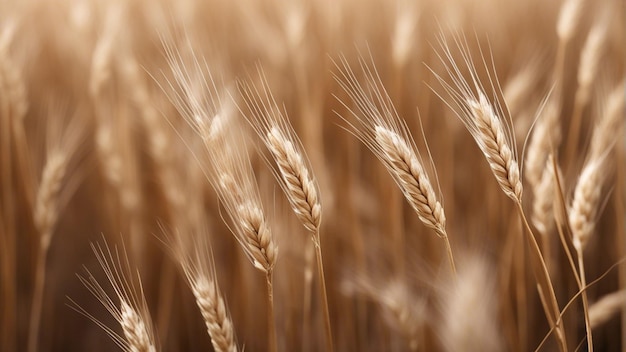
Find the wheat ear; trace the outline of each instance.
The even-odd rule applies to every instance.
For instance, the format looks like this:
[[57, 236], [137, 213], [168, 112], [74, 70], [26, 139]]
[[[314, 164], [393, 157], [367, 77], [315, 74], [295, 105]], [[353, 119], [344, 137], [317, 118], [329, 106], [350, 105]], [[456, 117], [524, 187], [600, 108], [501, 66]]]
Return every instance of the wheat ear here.
[[266, 77], [259, 66], [258, 73], [261, 80], [262, 88], [260, 89], [247, 82], [240, 81], [238, 85], [240, 93], [243, 97], [247, 111], [242, 113], [259, 136], [270, 152], [277, 166], [277, 170], [273, 170], [274, 174], [291, 205], [294, 212], [304, 226], [310, 233], [315, 246], [326, 337], [326, 350], [332, 352], [333, 348], [332, 331], [330, 321], [321, 247], [320, 229], [322, 214], [322, 210], [319, 192], [319, 187], [314, 177], [303, 147], [285, 113], [281, 112], [270, 90]]
[[278, 251], [265, 216], [254, 174], [246, 148], [244, 135], [233, 127], [232, 101], [221, 99], [228, 91], [223, 85], [218, 85], [212, 75], [206, 60], [202, 58], [203, 66], [193, 51], [190, 41], [186, 42], [190, 51], [189, 56], [183, 56], [180, 51], [163, 41], [168, 63], [174, 76], [174, 83], [166, 78], [166, 85], [161, 85], [162, 90], [167, 86], [172, 92], [167, 96], [185, 120], [201, 138], [210, 163], [209, 170], [203, 170], [209, 179], [226, 209], [229, 220], [228, 226], [248, 258], [254, 266], [265, 274], [268, 297], [268, 349], [273, 352], [277, 348], [274, 310], [273, 287], [273, 271]]
[[578, 85], [576, 89], [574, 100], [574, 106], [570, 123], [568, 134], [569, 141], [566, 149], [567, 153], [565, 161], [571, 162], [574, 157], [580, 137], [580, 131], [582, 123], [583, 112], [590, 99], [593, 86], [593, 82], [600, 66], [600, 60], [602, 56], [604, 43], [607, 39], [608, 29], [610, 24], [610, 20], [604, 11], [604, 16], [600, 16], [595, 22], [588, 34], [587, 38], [580, 54], [580, 61], [578, 69], [577, 80]]
[[[470, 74], [469, 81], [464, 78], [447, 41], [443, 35], [438, 39], [444, 55], [437, 53], [445, 68], [446, 72], [452, 81], [452, 85], [439, 75], [433, 71], [437, 79], [449, 96], [450, 102], [440, 96], [444, 102], [452, 109], [466, 127], [484, 154], [495, 177], [504, 193], [515, 202], [519, 214], [527, 231], [527, 240], [531, 249], [533, 271], [538, 284], [537, 286], [549, 324], [556, 329], [559, 346], [562, 351], [567, 351], [565, 328], [558, 320], [560, 310], [552, 282], [542, 253], [522, 207], [522, 198], [523, 188], [518, 164], [515, 137], [512, 132], [510, 116], [506, 121], [504, 110], [497, 99], [492, 103], [488, 100], [471, 55], [465, 37], [458, 35], [454, 35], [454, 41], [464, 63]], [[481, 59], [487, 73], [491, 90], [496, 94], [500, 89], [496, 76], [492, 77], [484, 56], [481, 50]]]
[[[207, 146], [212, 165], [211, 180], [225, 208], [233, 226], [232, 230], [247, 256], [256, 268], [265, 273], [268, 302], [268, 327], [269, 333], [268, 350], [273, 351], [277, 349], [274, 307], [273, 282], [273, 271], [278, 253], [260, 198], [259, 190], [254, 177], [254, 173], [246, 150], [236, 144], [243, 142], [243, 137], [235, 138], [238, 134], [233, 130], [229, 130], [229, 135], [214, 135], [215, 138], [207, 141], [212, 147]], [[225, 126], [220, 126], [219, 131], [224, 132]], [[216, 123], [226, 123], [219, 118]]]
[[69, 118], [67, 112], [51, 109], [45, 138], [47, 151], [45, 162], [35, 197], [33, 209], [33, 222], [39, 236], [38, 241], [34, 286], [31, 307], [28, 344], [28, 351], [38, 351], [38, 343], [40, 323], [45, 287], [47, 255], [59, 217], [73, 194], [78, 184], [81, 172], [76, 169], [80, 161], [85, 127], [84, 122], [75, 117]]
[[238, 351], [235, 339], [234, 327], [231, 318], [228, 313], [226, 303], [219, 288], [214, 259], [208, 240], [208, 231], [206, 225], [201, 220], [201, 224], [193, 224], [194, 228], [184, 234], [178, 233], [173, 237], [167, 237], [173, 250], [174, 258], [180, 265], [190, 287], [202, 316], [215, 351], [224, 352], [234, 352]]
[[[608, 164], [605, 156], [590, 161], [586, 164], [581, 173], [575, 188], [572, 204], [568, 212], [569, 224], [572, 232], [573, 240], [573, 244], [577, 253], [580, 278], [582, 288], [586, 286], [586, 278], [584, 264], [584, 250], [594, 230], [600, 207], [603, 185], [607, 178]], [[589, 306], [586, 291], [582, 291], [583, 304], [587, 334], [588, 347], [589, 351], [593, 351], [592, 332], [592, 328], [589, 313]]]
[[596, 328], [609, 320], [613, 316], [619, 312], [626, 303], [626, 290], [622, 290], [620, 291], [611, 293], [606, 295], [589, 307], [589, 314], [590, 324], [592, 328]]
[[355, 106], [354, 110], [340, 100], [342, 104], [356, 120], [356, 125], [344, 118], [351, 132], [367, 146], [384, 165], [392, 176], [407, 200], [422, 222], [444, 240], [451, 269], [454, 275], [456, 270], [452, 252], [446, 228], [446, 220], [443, 207], [437, 197], [429, 177], [422, 165], [421, 156], [406, 125], [398, 115], [387, 92], [384, 88], [375, 68], [370, 68], [362, 57], [359, 58], [359, 63], [366, 80], [364, 86], [358, 81], [354, 72], [347, 62], [344, 56], [339, 63], [334, 65], [340, 70], [340, 74], [334, 74], [335, 79], [348, 95]]
[[107, 310], [122, 327], [122, 336], [109, 327], [108, 327], [97, 318], [72, 300], [70, 306], [78, 312], [84, 315], [104, 330], [122, 350], [129, 352], [156, 352], [158, 348], [154, 336], [152, 323], [141, 285], [141, 280], [138, 273], [133, 277], [125, 250], [121, 256], [116, 247], [112, 253], [105, 241], [104, 249], [100, 244], [92, 245], [92, 249], [114, 292], [114, 296], [109, 295], [105, 289], [86, 268], [86, 276], [77, 275], [79, 279]]

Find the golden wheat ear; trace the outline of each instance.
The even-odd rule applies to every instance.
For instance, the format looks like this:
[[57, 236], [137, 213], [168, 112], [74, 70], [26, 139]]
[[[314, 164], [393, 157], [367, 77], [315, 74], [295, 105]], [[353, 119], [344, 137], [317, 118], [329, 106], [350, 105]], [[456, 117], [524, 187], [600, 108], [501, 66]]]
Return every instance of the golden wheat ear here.
[[[514, 201], [519, 215], [526, 229], [526, 238], [531, 250], [531, 263], [546, 317], [551, 326], [556, 328], [556, 338], [562, 351], [568, 351], [564, 325], [559, 323], [560, 310], [553, 284], [542, 252], [525, 215], [522, 204], [523, 191], [515, 137], [512, 127], [512, 120], [504, 101], [498, 98], [502, 94], [494, 66], [490, 68], [480, 45], [478, 47], [482, 64], [488, 83], [487, 90], [482, 82], [465, 36], [460, 34], [453, 34], [453, 44], [449, 43], [443, 33], [438, 37], [441, 50], [437, 54], [446, 72], [446, 79], [430, 69], [445, 91], [446, 98], [432, 89], [457, 116], [472, 136], [484, 155], [502, 191]], [[458, 49], [458, 53], [453, 53], [453, 48]], [[462, 65], [457, 64], [459, 57]], [[493, 57], [489, 62], [493, 66]], [[488, 98], [489, 94], [493, 96], [492, 100]], [[448, 84], [447, 79], [453, 82]]]
[[[159, 349], [154, 335], [152, 322], [144, 295], [140, 277], [138, 271], [134, 276], [125, 249], [120, 252], [116, 246], [111, 250], [105, 240], [103, 246], [98, 243], [90, 245], [105, 275], [110, 287], [106, 289], [101, 285], [96, 277], [85, 267], [85, 275], [77, 275], [79, 279], [121, 326], [121, 333], [116, 329], [107, 326], [96, 317], [84, 309], [76, 302], [70, 298], [70, 307], [91, 320], [106, 332], [122, 350], [130, 352], [155, 352]], [[108, 293], [112, 290], [113, 294]]]
[[324, 274], [321, 247], [320, 229], [322, 217], [322, 207], [319, 186], [301, 142], [290, 123], [285, 108], [281, 110], [272, 94], [266, 77], [261, 67], [257, 66], [258, 75], [260, 80], [260, 88], [252, 83], [245, 81], [238, 81], [239, 91], [244, 101], [244, 107], [240, 111], [258, 135], [269, 151], [276, 165], [272, 170], [275, 177], [290, 203], [295, 214], [310, 234], [315, 247], [319, 278], [321, 287], [322, 308], [324, 316], [326, 339], [326, 351], [333, 351], [333, 345]]
[[188, 233], [181, 233], [177, 231], [172, 235], [161, 225], [165, 238], [165, 243], [170, 248], [174, 258], [181, 268], [190, 287], [204, 321], [214, 349], [220, 352], [234, 352], [238, 351], [233, 323], [228, 312], [226, 301], [221, 292], [219, 287], [213, 254], [209, 241], [209, 236], [207, 225], [203, 222], [195, 225], [193, 229], [188, 228]]
[[54, 106], [48, 109], [48, 119], [44, 125], [46, 129], [45, 134], [45, 158], [41, 172], [41, 176], [36, 191], [33, 208], [33, 224], [39, 235], [35, 274], [35, 283], [31, 305], [31, 311], [29, 327], [29, 350], [37, 350], [40, 324], [46, 280], [46, 265], [48, 253], [60, 217], [81, 182], [84, 175], [81, 167], [84, 160], [86, 125], [84, 120], [76, 113], [70, 113], [64, 108]]
[[[406, 124], [399, 116], [372, 62], [368, 64], [362, 56], [359, 57], [359, 65], [365, 78], [365, 83], [360, 83], [357, 76], [348, 63], [345, 57], [341, 56], [339, 63], [334, 63], [340, 73], [333, 73], [335, 79], [352, 101], [354, 107], [349, 106], [336, 97], [356, 122], [352, 123], [346, 118], [338, 114], [348, 125], [347, 130], [354, 135], [373, 152], [376, 157], [382, 162], [401, 190], [405, 197], [424, 225], [431, 229], [444, 240], [451, 269], [454, 275], [456, 270], [446, 227], [446, 219], [443, 205], [439, 200], [430, 178], [423, 165], [422, 157]], [[430, 165], [435, 167], [428, 151]], [[438, 189], [438, 180], [435, 174], [434, 179]]]

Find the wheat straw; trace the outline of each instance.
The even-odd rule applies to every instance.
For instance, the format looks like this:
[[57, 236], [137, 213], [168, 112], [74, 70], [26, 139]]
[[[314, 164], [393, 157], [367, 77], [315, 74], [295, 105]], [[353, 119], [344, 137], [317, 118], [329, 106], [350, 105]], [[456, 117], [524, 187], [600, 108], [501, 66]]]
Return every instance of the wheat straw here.
[[[563, 352], [568, 350], [564, 325], [556, 325], [560, 310], [552, 282], [545, 261], [533, 232], [528, 222], [522, 206], [522, 198], [523, 188], [520, 177], [515, 139], [511, 126], [512, 122], [504, 120], [505, 116], [503, 109], [497, 100], [492, 104], [487, 98], [484, 87], [481, 82], [464, 36], [454, 35], [454, 42], [459, 50], [461, 58], [469, 72], [470, 79], [466, 80], [461, 73], [461, 69], [455, 61], [450, 45], [442, 34], [438, 40], [443, 51], [443, 56], [439, 55], [440, 61], [444, 64], [446, 72], [452, 81], [452, 85], [439, 75], [435, 73], [436, 77], [450, 98], [450, 102], [440, 96], [446, 105], [451, 108], [473, 137], [485, 156], [495, 177], [504, 193], [516, 203], [518, 212], [527, 231], [526, 237], [531, 249], [531, 262], [534, 274], [537, 281], [537, 287], [546, 316], [551, 326], [556, 327], [557, 331], [556, 337]], [[499, 84], [496, 77], [492, 77], [493, 68], [489, 70], [484, 55], [481, 50], [481, 59], [487, 74], [491, 90], [496, 94], [500, 91]]]
[[322, 213], [318, 184], [314, 176], [301, 144], [285, 113], [281, 112], [271, 92], [266, 78], [261, 68], [257, 67], [262, 86], [261, 90], [243, 81], [238, 82], [238, 86], [248, 111], [242, 113], [270, 151], [278, 169], [273, 171], [295, 214], [310, 233], [315, 246], [323, 314], [324, 318], [326, 339], [326, 351], [333, 352], [333, 343], [325, 281], [321, 245], [320, 228]]

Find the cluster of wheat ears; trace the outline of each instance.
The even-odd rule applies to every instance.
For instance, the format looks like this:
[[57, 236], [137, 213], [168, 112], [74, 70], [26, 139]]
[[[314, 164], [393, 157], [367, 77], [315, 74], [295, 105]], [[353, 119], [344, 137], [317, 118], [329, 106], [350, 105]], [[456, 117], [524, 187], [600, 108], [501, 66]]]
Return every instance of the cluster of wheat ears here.
[[254, 0], [0, 0], [0, 351], [200, 351], [594, 351], [626, 351], [626, 165], [625, 110], [626, 8], [622, 0], [504, 1]]

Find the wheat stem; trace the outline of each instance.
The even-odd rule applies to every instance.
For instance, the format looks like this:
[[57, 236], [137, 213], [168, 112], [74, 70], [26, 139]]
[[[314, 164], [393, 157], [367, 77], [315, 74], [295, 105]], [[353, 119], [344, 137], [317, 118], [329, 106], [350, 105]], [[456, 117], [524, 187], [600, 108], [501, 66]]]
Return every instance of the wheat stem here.
[[273, 283], [273, 274], [272, 269], [266, 273], [266, 279], [268, 302], [268, 334], [269, 332], [268, 341], [268, 351], [273, 352], [277, 351], [277, 340], [275, 318], [274, 300]]
[[[584, 314], [585, 325], [587, 337], [587, 342], [588, 352], [593, 352], [593, 346], [592, 333], [591, 322], [589, 314], [589, 306], [587, 294], [587, 290], [583, 290], [582, 293], [583, 310]], [[578, 263], [579, 270], [581, 286], [582, 288], [586, 287], [586, 277], [585, 272], [583, 255], [582, 251], [577, 251]]]

